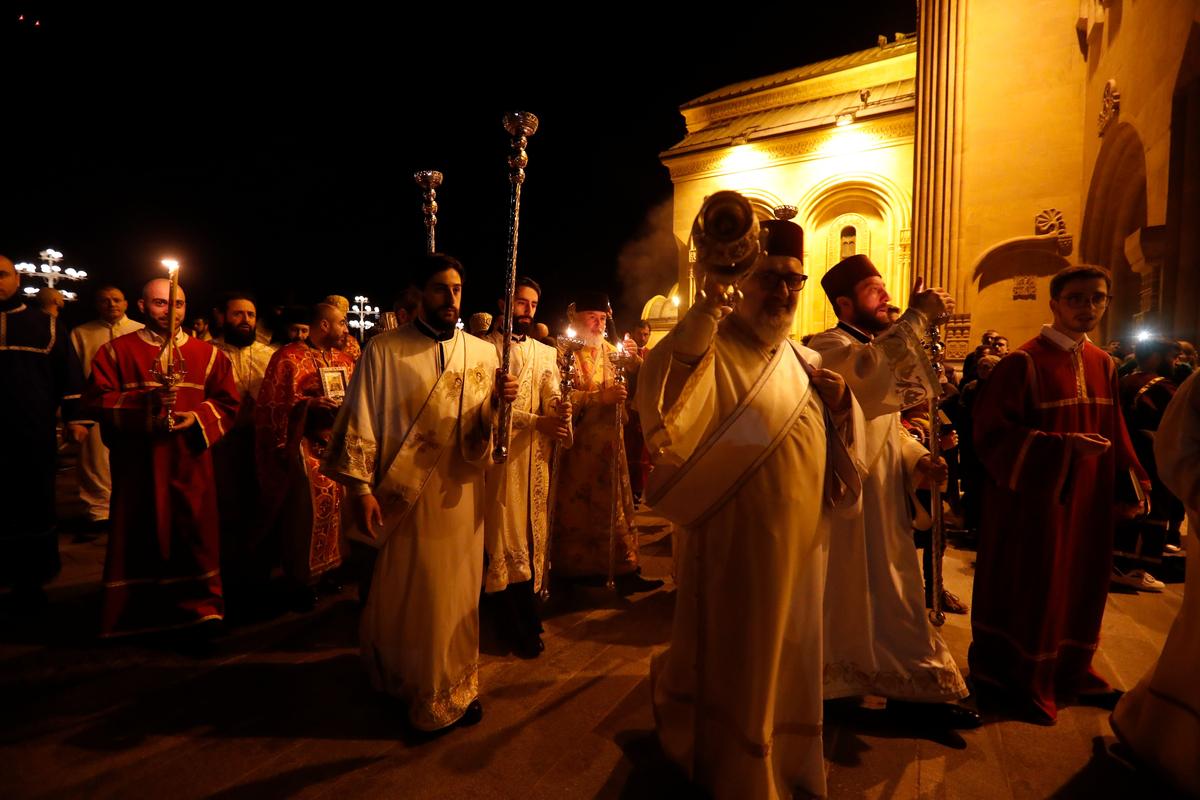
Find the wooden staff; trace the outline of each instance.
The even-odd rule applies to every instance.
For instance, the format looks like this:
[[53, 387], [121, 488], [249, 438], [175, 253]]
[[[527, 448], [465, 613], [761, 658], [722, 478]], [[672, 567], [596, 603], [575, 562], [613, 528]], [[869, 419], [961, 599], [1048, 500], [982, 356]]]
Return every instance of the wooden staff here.
[[[525, 149], [528, 139], [538, 128], [537, 116], [527, 112], [508, 112], [504, 118], [504, 127], [512, 138], [511, 151], [508, 158], [511, 188], [506, 285], [503, 323], [501, 329], [503, 340], [501, 356], [501, 369], [508, 375], [510, 368], [510, 353], [513, 325], [513, 304], [516, 285], [517, 253], [521, 191], [528, 161]], [[493, 457], [493, 461], [498, 464], [505, 463], [508, 457], [511, 428], [512, 405], [501, 396]]]

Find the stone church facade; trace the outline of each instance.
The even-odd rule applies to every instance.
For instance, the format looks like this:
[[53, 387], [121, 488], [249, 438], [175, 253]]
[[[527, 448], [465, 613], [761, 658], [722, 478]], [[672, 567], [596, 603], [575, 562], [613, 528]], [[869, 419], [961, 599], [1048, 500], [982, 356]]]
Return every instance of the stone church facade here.
[[[1194, 340], [1200, 331], [1200, 3], [1195, 0], [1028, 0], [1018, 5], [991, 0], [921, 0], [917, 34], [880, 37], [874, 48], [715, 90], [682, 106], [688, 134], [661, 157], [674, 182], [674, 227], [681, 255], [676, 293], [684, 310], [695, 288], [688, 239], [691, 222], [704, 197], [720, 189], [737, 189], [747, 195], [764, 218], [789, 205], [805, 232], [805, 267], [810, 276], [793, 332], [798, 336], [828, 327], [832, 318], [817, 282], [828, 267], [850, 253], [866, 253], [878, 265], [900, 306], [917, 275], [956, 294], [960, 312], [946, 332], [952, 358], [962, 358], [984, 328], [999, 328], [1016, 345], [1031, 337], [1048, 317], [1048, 279], [1064, 265], [1076, 263], [1102, 264], [1114, 274], [1113, 303], [1098, 338], [1127, 338], [1142, 329]], [[646, 305], [658, 328], [673, 321], [675, 307], [660, 296]]]

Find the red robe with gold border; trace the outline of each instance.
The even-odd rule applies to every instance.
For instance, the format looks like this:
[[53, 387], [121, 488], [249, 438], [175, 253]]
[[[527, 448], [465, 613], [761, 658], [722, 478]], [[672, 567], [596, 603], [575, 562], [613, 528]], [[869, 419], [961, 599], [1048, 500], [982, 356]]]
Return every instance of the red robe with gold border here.
[[[975, 404], [974, 443], [986, 471], [983, 518], [979, 537], [972, 615], [973, 642], [968, 655], [973, 679], [1001, 687], [1016, 699], [1031, 701], [1052, 720], [1059, 701], [1069, 701], [1082, 694], [1110, 691], [1109, 685], [1090, 667], [1098, 642], [1111, 574], [1116, 494], [1122, 483], [1147, 481], [1131, 445], [1120, 410], [1116, 369], [1109, 355], [1085, 340], [1067, 351], [1043, 333], [1000, 361]], [[1100, 456], [1083, 458], [1072, 448], [1069, 433], [1099, 434], [1112, 442], [1109, 450]]]
[[356, 362], [343, 350], [321, 351], [302, 341], [283, 346], [271, 358], [260, 388], [255, 411], [257, 462], [267, 525], [282, 527], [283, 563], [286, 573], [299, 583], [309, 583], [342, 563], [341, 508], [346, 488], [319, 472], [334, 418], [330, 412], [310, 411], [307, 400], [324, 396], [320, 375], [322, 366], [345, 369], [344, 385], [348, 386]]
[[239, 402], [229, 360], [211, 345], [180, 333], [176, 341], [186, 374], [177, 387], [176, 412], [195, 412], [198, 424], [173, 434], [154, 427], [159, 409], [159, 384], [150, 371], [160, 352], [162, 338], [144, 330], [124, 335], [101, 347], [96, 355], [84, 401], [98, 416], [109, 455], [113, 479], [110, 509], [111, 528], [105, 565], [101, 633], [108, 636], [179, 628], [224, 617], [219, 561], [219, 525], [210, 448], [231, 427]]

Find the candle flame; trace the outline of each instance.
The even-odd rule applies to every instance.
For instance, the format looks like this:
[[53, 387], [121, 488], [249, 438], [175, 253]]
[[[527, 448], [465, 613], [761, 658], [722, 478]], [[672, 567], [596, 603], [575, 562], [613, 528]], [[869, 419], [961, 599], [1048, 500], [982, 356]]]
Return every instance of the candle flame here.
[[567, 337], [571, 338], [575, 338], [576, 332], [573, 327], [568, 327], [566, 330]]
[[165, 258], [161, 260], [161, 264], [171, 273], [178, 270], [180, 265], [178, 260], [171, 258]]
[[622, 342], [617, 342], [616, 347], [617, 352], [623, 354], [625, 351], [625, 349]]

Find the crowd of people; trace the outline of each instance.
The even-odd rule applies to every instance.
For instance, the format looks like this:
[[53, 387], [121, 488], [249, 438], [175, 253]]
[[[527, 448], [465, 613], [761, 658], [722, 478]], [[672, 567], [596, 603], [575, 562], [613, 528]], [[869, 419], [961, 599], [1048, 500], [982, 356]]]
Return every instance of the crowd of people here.
[[[99, 630], [101, 636], [214, 635], [226, 619], [281, 585], [290, 607], [304, 611], [352, 577], [360, 583], [362, 660], [375, 688], [404, 701], [410, 726], [429, 735], [480, 722], [479, 648], [481, 595], [496, 608], [497, 632], [520, 658], [536, 658], [544, 649], [537, 595], [551, 579], [601, 583], [628, 595], [662, 585], [640, 574], [636, 509], [642, 502], [673, 524], [675, 611], [671, 645], [652, 662], [653, 703], [662, 750], [697, 783], [719, 796], [825, 795], [822, 719], [847, 698], [879, 695], [898, 724], [963, 728], [981, 725], [979, 709], [1050, 725], [1064, 704], [1115, 706], [1114, 727], [1137, 753], [1145, 741], [1200, 742], [1196, 720], [1176, 710], [1197, 699], [1180, 672], [1197, 664], [1194, 612], [1181, 614], [1157, 669], [1124, 698], [1092, 667], [1109, 585], [1162, 589], [1145, 567], [1185, 546], [1185, 515], [1200, 513], [1196, 380], [1194, 348], [1155, 336], [1138, 341], [1130, 362], [1089, 342], [1110, 300], [1111, 278], [1101, 267], [1070, 266], [1050, 283], [1052, 321], [1020, 348], [990, 329], [957, 375], [933, 369], [922, 345], [929, 326], [954, 310], [952, 296], [918, 281], [902, 311], [869, 257], [855, 254], [826, 271], [819, 284], [839, 322], [799, 343], [789, 337], [805, 276], [802, 229], [787, 220], [763, 222], [762, 253], [736, 299], [712, 282], [670, 332], [651, 348], [645, 322], [618, 341], [607, 296], [584, 290], [571, 299], [571, 335], [554, 338], [535, 321], [543, 290], [524, 276], [511, 296], [511, 335], [500, 324], [506, 308], [459, 323], [467, 272], [453, 256], [423, 255], [388, 322], [360, 348], [347, 329], [348, 302], [337, 296], [264, 327], [252, 295], [231, 291], [210, 314], [190, 312], [184, 287], [154, 279], [141, 288], [134, 323], [120, 286], [95, 290], [96, 319], [68, 332], [22, 298], [12, 263], [0, 256], [0, 402], [20, 458], [5, 457], [0, 477], [15, 524], [5, 530], [2, 580], [16, 609], [34, 610], [58, 569], [54, 488], [57, 412], [64, 438], [79, 444], [80, 495], [92, 525], [108, 534]], [[941, 487], [948, 518], [977, 541], [968, 683], [930, 616], [934, 539], [923, 540], [933, 488]], [[947, 592], [939, 600], [946, 611], [967, 613], [968, 604]], [[931, 395], [945, 413], [928, 418]]]

